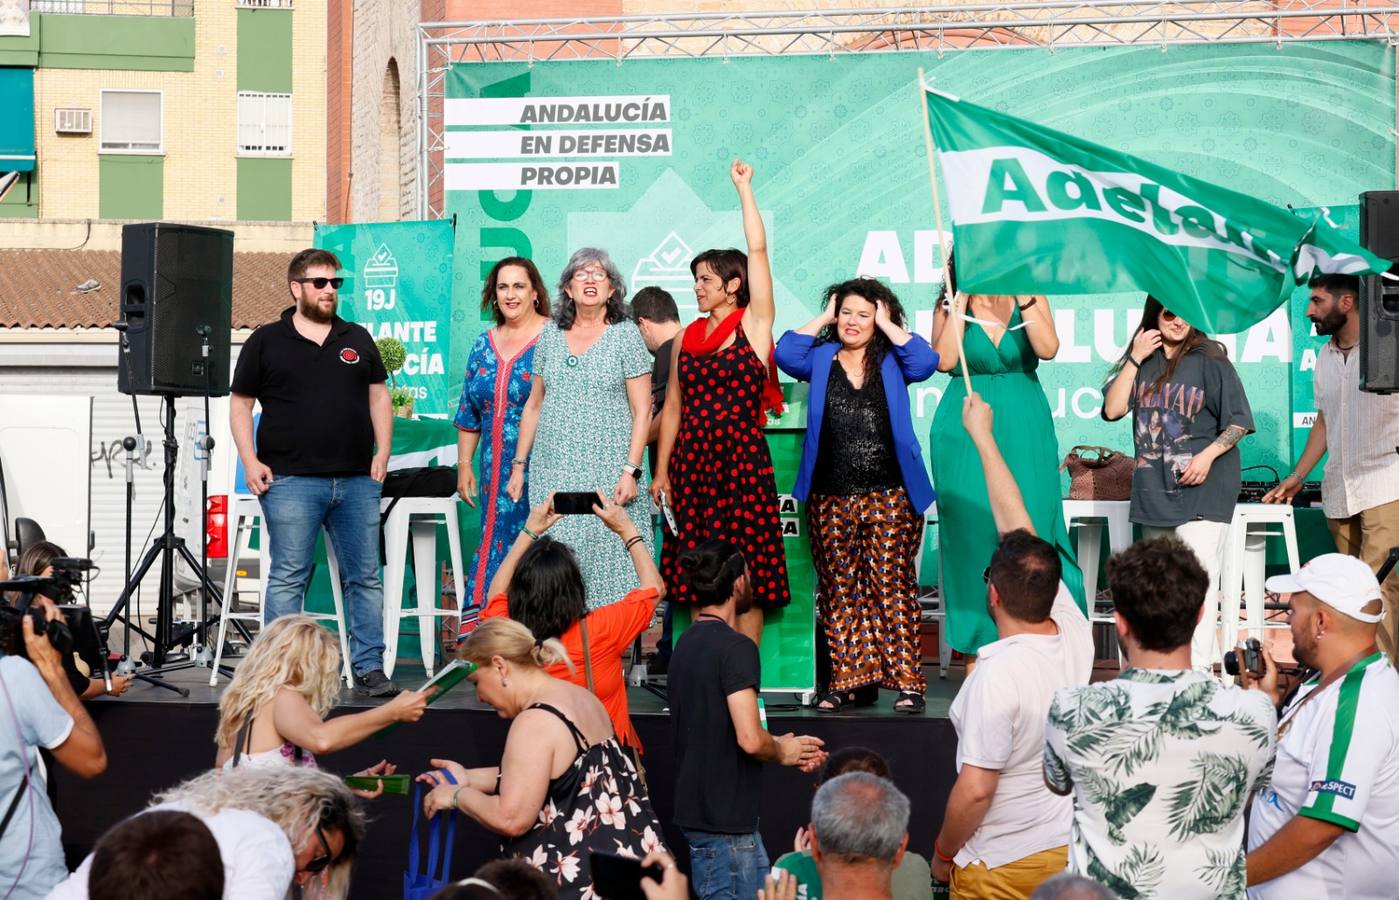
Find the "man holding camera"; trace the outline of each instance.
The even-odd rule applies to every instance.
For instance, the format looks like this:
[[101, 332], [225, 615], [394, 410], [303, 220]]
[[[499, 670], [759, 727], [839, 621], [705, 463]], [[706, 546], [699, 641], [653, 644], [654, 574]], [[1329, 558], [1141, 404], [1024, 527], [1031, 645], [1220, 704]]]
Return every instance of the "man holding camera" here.
[[1245, 885], [1244, 812], [1250, 793], [1265, 786], [1274, 748], [1276, 717], [1272, 703], [1260, 692], [1222, 685], [1212, 676], [1192, 668], [1191, 646], [1210, 578], [1192, 549], [1175, 537], [1142, 540], [1109, 559], [1108, 578], [1114, 603], [1115, 631], [1129, 663], [1116, 680], [1058, 690], [1049, 711], [1044, 752], [1044, 777], [1051, 791], [1073, 795], [1074, 821], [1069, 843], [1069, 870], [1100, 882], [1122, 896], [1179, 900], [1211, 900], [1240, 897]]
[[0, 895], [15, 900], [39, 900], [67, 876], [59, 824], [46, 793], [37, 748], [47, 748], [58, 763], [83, 778], [93, 778], [105, 771], [107, 760], [100, 734], [71, 687], [58, 652], [42, 629], [36, 634], [34, 616], [10, 610], [3, 614], [13, 619], [7, 626], [19, 628], [26, 658], [16, 655], [0, 655], [0, 705], [7, 707], [0, 715]]
[[[1247, 870], [1250, 900], [1289, 900], [1302, 897], [1371, 898], [1396, 896], [1395, 874], [1399, 869], [1399, 675], [1377, 645], [1377, 628], [1384, 615], [1379, 584], [1369, 566], [1352, 556], [1335, 553], [1316, 557], [1294, 574], [1269, 578], [1266, 589], [1285, 595], [1297, 661], [1316, 670], [1283, 708], [1279, 722], [1277, 752], [1270, 784], [1255, 795], [1249, 820]], [[1244, 672], [1243, 681], [1281, 700], [1276, 663], [1264, 653], [1262, 677]]]

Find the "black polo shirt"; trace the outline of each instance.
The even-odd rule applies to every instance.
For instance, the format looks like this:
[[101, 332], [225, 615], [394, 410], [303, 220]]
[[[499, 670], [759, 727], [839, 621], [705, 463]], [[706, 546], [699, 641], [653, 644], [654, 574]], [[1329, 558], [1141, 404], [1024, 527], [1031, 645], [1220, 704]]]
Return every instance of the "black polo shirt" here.
[[334, 316], [325, 344], [318, 345], [300, 334], [292, 321], [294, 306], [284, 311], [278, 321], [258, 327], [243, 346], [230, 388], [232, 392], [257, 398], [263, 407], [257, 433], [257, 456], [278, 475], [348, 476], [368, 474], [374, 450], [374, 436], [369, 404], [369, 386], [386, 381], [387, 373], [373, 340], [363, 327]]

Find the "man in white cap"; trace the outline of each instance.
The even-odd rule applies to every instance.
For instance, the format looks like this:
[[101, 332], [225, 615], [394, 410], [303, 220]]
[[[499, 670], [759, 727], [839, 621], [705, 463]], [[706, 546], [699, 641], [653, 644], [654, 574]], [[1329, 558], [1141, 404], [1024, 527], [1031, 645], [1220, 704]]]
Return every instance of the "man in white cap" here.
[[[1399, 896], [1399, 675], [1377, 645], [1377, 626], [1384, 614], [1379, 583], [1371, 569], [1358, 558], [1335, 553], [1318, 556], [1295, 573], [1268, 579], [1266, 588], [1283, 596], [1289, 607], [1290, 627], [1297, 661], [1318, 671], [1302, 685], [1280, 715], [1277, 749], [1271, 784], [1255, 796], [1250, 819], [1247, 864], [1250, 900], [1292, 900], [1296, 898], [1388, 898]], [[1264, 653], [1265, 675], [1243, 681], [1279, 699], [1276, 664]]]

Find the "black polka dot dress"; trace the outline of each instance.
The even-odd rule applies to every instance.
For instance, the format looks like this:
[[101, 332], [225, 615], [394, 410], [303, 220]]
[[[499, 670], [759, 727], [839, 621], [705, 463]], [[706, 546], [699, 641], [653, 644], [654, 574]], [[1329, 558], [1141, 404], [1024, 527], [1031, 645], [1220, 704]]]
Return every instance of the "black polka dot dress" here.
[[670, 599], [683, 605], [695, 602], [683, 580], [677, 563], [678, 554], [712, 537], [727, 539], [742, 550], [748, 563], [755, 606], [764, 609], [784, 608], [790, 601], [786, 561], [780, 529], [773, 464], [761, 425], [766, 368], [738, 327], [732, 345], [701, 357], [680, 350], [678, 374], [682, 392], [682, 420], [668, 468], [679, 538], [665, 537], [662, 556], [662, 572]]

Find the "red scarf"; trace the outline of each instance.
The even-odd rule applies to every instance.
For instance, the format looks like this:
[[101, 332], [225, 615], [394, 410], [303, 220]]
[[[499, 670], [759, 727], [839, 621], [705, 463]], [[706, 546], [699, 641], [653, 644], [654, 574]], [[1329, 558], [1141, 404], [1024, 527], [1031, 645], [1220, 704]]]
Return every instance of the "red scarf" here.
[[[716, 352], [739, 327], [744, 309], [735, 309], [709, 334], [705, 333], [709, 319], [703, 318], [696, 320], [686, 327], [682, 341], [682, 350], [696, 356], [705, 356]], [[762, 394], [762, 406], [759, 413], [759, 425], [763, 425], [767, 413], [780, 417], [784, 410], [783, 394], [778, 380], [773, 350], [770, 352], [766, 367], [767, 375]]]

